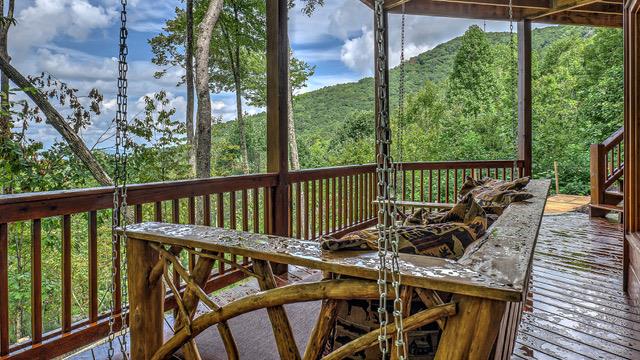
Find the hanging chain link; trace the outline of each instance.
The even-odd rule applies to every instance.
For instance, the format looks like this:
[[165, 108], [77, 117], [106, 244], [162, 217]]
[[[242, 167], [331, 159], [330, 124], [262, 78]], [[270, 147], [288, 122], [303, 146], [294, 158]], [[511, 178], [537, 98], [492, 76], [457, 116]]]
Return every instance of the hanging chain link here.
[[519, 147], [518, 146], [518, 114], [517, 107], [518, 109], [517, 80], [518, 72], [516, 55], [516, 45], [513, 37], [514, 33], [513, 29], [514, 27], [513, 4], [513, 0], [509, 0], [508, 11], [509, 9], [509, 36], [511, 67], [511, 85], [514, 108], [512, 108], [512, 116], [514, 120], [514, 134], [513, 138], [514, 154], [513, 173], [512, 177], [515, 177], [515, 172], [518, 168]]
[[[119, 226], [126, 230], [127, 220], [127, 152], [128, 143], [127, 128], [127, 112], [128, 100], [127, 96], [128, 82], [127, 77], [128, 65], [127, 60], [128, 50], [127, 39], [128, 35], [127, 24], [127, 0], [121, 0], [121, 23], [119, 45], [118, 77], [117, 84], [118, 89], [117, 98], [116, 127], [114, 165], [114, 183], [112, 225], [112, 274], [110, 292], [111, 290], [111, 312], [109, 321], [108, 352], [108, 359], [114, 359], [114, 349], [113, 345], [116, 335], [114, 327], [116, 316], [121, 315], [121, 328], [126, 329], [126, 307], [121, 304], [121, 309], [116, 309], [115, 297], [117, 292], [116, 285], [119, 274], [123, 274], [121, 285], [121, 297], [125, 302], [128, 298], [127, 283], [127, 273], [126, 234], [120, 237], [116, 235], [115, 230]], [[120, 350], [124, 358], [128, 358], [126, 333], [123, 333], [120, 343]]]
[[[393, 316], [397, 327], [396, 342], [399, 358], [404, 359], [404, 346], [402, 322], [402, 304], [400, 297], [399, 246], [396, 220], [398, 216], [396, 202], [397, 193], [396, 180], [396, 171], [393, 159], [389, 152], [391, 145], [391, 128], [389, 119], [387, 77], [387, 61], [386, 16], [384, 8], [384, 0], [376, 0], [374, 5], [375, 17], [375, 40], [378, 48], [376, 73], [379, 79], [376, 90], [379, 106], [378, 110], [377, 139], [377, 159], [378, 213], [378, 257], [379, 261], [378, 270], [379, 305], [378, 309], [380, 326], [380, 334], [378, 340], [383, 360], [389, 353], [389, 341], [386, 327], [389, 323], [389, 316], [387, 310], [388, 274], [391, 273], [391, 281], [395, 296]], [[391, 248], [391, 258], [388, 264], [389, 248]]]

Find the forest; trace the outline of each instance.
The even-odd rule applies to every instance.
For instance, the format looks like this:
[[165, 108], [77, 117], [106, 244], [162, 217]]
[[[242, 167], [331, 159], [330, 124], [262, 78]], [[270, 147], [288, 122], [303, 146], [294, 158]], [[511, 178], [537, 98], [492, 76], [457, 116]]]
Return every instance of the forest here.
[[[187, 70], [179, 86], [186, 86], [190, 95], [186, 114], [171, 107], [164, 88], [145, 98], [145, 111], [131, 115], [127, 129], [132, 138], [125, 144], [128, 155], [128, 184], [213, 176], [266, 172], [266, 133], [265, 114], [248, 115], [242, 105], [265, 106], [264, 1], [189, 1], [186, 8], [176, 8], [175, 18], [168, 20], [163, 32], [148, 40], [156, 66], [166, 69], [177, 66]], [[406, 84], [404, 94], [399, 94], [400, 66], [391, 70], [392, 118], [397, 139], [394, 149], [398, 161], [513, 159], [516, 153], [516, 99], [517, 79], [515, 37], [507, 33], [488, 33], [473, 25], [462, 35], [408, 60], [404, 66]], [[559, 162], [560, 192], [570, 194], [586, 194], [589, 190], [589, 144], [602, 141], [622, 125], [622, 78], [623, 46], [621, 30], [586, 27], [552, 26], [533, 30], [533, 163], [534, 177], [551, 178], [555, 161]], [[79, 135], [102, 112], [104, 97], [96, 89], [83, 95], [72, 85], [59, 80], [55, 74], [14, 74], [6, 59], [6, 42], [13, 15], [7, 14], [0, 26], [3, 77], [0, 122], [0, 195], [110, 185], [114, 164], [113, 149], [89, 149]], [[316, 69], [291, 54], [291, 169], [370, 163], [374, 160], [373, 78], [365, 78], [353, 83], [340, 84], [308, 92], [301, 92]], [[10, 291], [11, 313], [16, 315], [11, 326], [11, 342], [29, 336], [29, 223], [12, 224], [9, 257], [12, 282]], [[45, 331], [60, 326], [60, 261], [60, 220], [48, 219], [43, 222], [43, 251], [48, 254], [43, 264]], [[74, 315], [85, 316], [88, 300], [86, 256], [88, 252], [86, 240], [86, 217], [73, 219]], [[110, 214], [98, 213], [99, 231], [100, 311], [108, 309]], [[225, 122], [210, 109], [209, 93], [231, 92], [236, 95], [237, 117]], [[65, 130], [58, 142], [47, 148], [29, 130], [35, 123], [46, 122]], [[307, 1], [294, 10], [311, 14], [323, 2]], [[197, 131], [199, 122], [210, 125], [210, 133]], [[399, 99], [403, 99], [404, 116], [398, 117]], [[165, 71], [158, 71], [157, 77], [166, 76]], [[9, 80], [17, 86], [10, 89]]]

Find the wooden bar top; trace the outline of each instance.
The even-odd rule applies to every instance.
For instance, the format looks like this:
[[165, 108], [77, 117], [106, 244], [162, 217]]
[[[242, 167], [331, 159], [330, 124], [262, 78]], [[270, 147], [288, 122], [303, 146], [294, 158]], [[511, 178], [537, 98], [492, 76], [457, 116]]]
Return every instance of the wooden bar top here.
[[[533, 253], [550, 183], [550, 180], [532, 180], [526, 188], [535, 197], [524, 202], [511, 204], [497, 221], [489, 229], [487, 235], [470, 246], [464, 256], [458, 261], [418, 255], [400, 254], [401, 284], [406, 285], [505, 301], [523, 301]], [[374, 251], [350, 251], [330, 252], [321, 250], [317, 242], [204, 226], [148, 222], [128, 226], [126, 233], [129, 238], [246, 256], [257, 259], [308, 267], [356, 277], [374, 280], [378, 279], [378, 253]]]

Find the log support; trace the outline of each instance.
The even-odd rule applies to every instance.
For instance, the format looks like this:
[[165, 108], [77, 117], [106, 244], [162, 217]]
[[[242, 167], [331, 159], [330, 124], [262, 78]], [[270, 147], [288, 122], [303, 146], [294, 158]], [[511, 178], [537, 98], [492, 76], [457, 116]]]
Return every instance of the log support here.
[[439, 344], [435, 359], [440, 360], [474, 359], [481, 360], [487, 360], [491, 353], [499, 331], [501, 322], [505, 309], [506, 303], [501, 301], [465, 296], [454, 295], [453, 299], [458, 305], [457, 315], [448, 319]]
[[159, 257], [159, 253], [152, 249], [148, 242], [134, 239], [127, 240], [128, 281], [130, 312], [129, 319], [131, 347], [131, 358], [144, 360], [151, 359], [154, 353], [163, 344], [164, 298], [165, 290], [162, 282], [148, 283], [149, 276]]
[[338, 300], [332, 299], [328, 299], [323, 301], [321, 309], [319, 314], [318, 319], [309, 339], [309, 341], [303, 357], [304, 360], [317, 360], [321, 357], [336, 321]]
[[[277, 346], [281, 359], [300, 359], [300, 356], [287, 315], [283, 306], [267, 307], [267, 310], [272, 326]], [[253, 268], [255, 273], [259, 276], [258, 283], [262, 291], [274, 289], [277, 287], [272, 271], [271, 267], [268, 261], [254, 259], [254, 263]]]

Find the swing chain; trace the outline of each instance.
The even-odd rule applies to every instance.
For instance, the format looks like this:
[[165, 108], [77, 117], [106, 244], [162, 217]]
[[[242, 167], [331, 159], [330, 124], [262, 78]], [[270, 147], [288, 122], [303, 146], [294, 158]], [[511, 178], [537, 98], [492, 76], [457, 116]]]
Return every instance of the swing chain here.
[[[116, 336], [114, 328], [116, 316], [121, 316], [121, 329], [126, 329], [126, 319], [122, 304], [117, 304], [115, 300], [117, 290], [116, 285], [121, 270], [123, 274], [121, 285], [122, 294], [121, 299], [127, 299], [126, 235], [120, 237], [114, 232], [118, 226], [126, 230], [127, 220], [127, 153], [128, 141], [127, 130], [128, 126], [127, 117], [128, 100], [127, 96], [128, 82], [127, 77], [128, 65], [127, 60], [128, 50], [127, 39], [128, 35], [127, 24], [127, 0], [121, 0], [121, 10], [120, 17], [121, 23], [119, 44], [118, 75], [117, 85], [118, 89], [117, 98], [116, 127], [114, 165], [114, 184], [112, 226], [112, 274], [110, 290], [111, 294], [111, 311], [109, 320], [108, 351], [108, 358], [113, 360], [114, 352], [113, 342]], [[128, 358], [126, 332], [120, 342], [120, 350], [125, 359]], [[116, 304], [121, 308], [116, 310]], [[123, 261], [119, 261], [122, 255]]]
[[[375, 20], [375, 40], [378, 48], [376, 69], [379, 80], [376, 91], [379, 103], [377, 131], [377, 169], [376, 167], [378, 192], [377, 198], [379, 206], [378, 211], [378, 256], [379, 262], [378, 271], [379, 305], [378, 309], [380, 326], [380, 334], [378, 338], [379, 346], [383, 359], [387, 357], [389, 350], [389, 341], [386, 327], [389, 323], [389, 316], [387, 310], [388, 274], [391, 273], [391, 280], [395, 296], [393, 316], [400, 336], [396, 336], [396, 346], [400, 359], [404, 359], [404, 347], [402, 323], [402, 303], [397, 301], [400, 297], [400, 277], [398, 257], [399, 241], [395, 222], [398, 216], [396, 202], [397, 189], [396, 184], [396, 169], [392, 157], [389, 153], [391, 146], [391, 128], [389, 120], [387, 77], [386, 69], [387, 65], [386, 14], [384, 8], [384, 0], [376, 0], [374, 4]], [[391, 253], [390, 265], [386, 262], [391, 247]]]
[[512, 91], [515, 109], [512, 109], [512, 116], [515, 121], [513, 142], [515, 151], [514, 157], [514, 161], [512, 169], [512, 177], [515, 177], [515, 171], [518, 170], [518, 160], [519, 154], [518, 141], [517, 136], [518, 138], [518, 113], [517, 111], [518, 97], [516, 89], [517, 87], [517, 75], [518, 71], [517, 66], [517, 60], [515, 56], [515, 43], [513, 37], [513, 24], [514, 20], [513, 11], [513, 0], [509, 0], [508, 10], [509, 12], [509, 35], [511, 66]]

